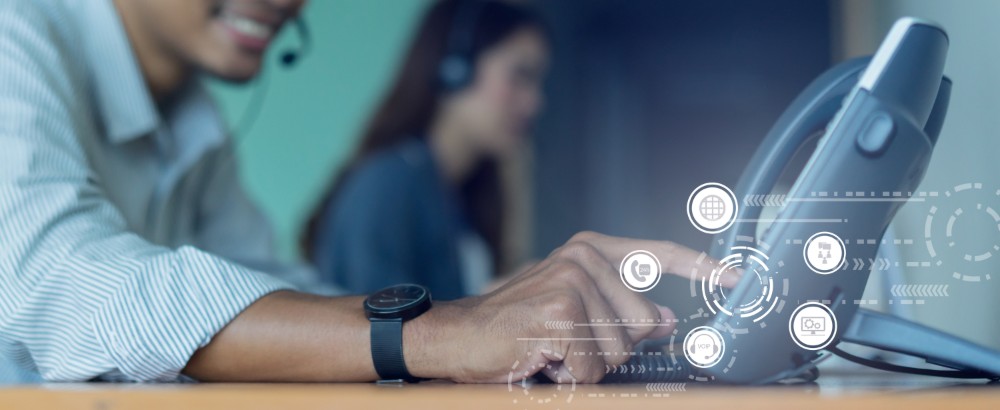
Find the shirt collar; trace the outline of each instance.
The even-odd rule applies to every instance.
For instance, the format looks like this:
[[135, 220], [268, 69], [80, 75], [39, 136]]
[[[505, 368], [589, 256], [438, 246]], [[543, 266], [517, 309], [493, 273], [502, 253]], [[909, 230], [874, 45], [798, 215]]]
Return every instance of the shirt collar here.
[[194, 162], [204, 153], [220, 146], [224, 141], [227, 131], [213, 99], [201, 82], [196, 78], [192, 78], [178, 94], [178, 100], [171, 106], [165, 126], [169, 128], [170, 136], [178, 145], [184, 161]]
[[85, 14], [86, 18], [81, 30], [83, 39], [82, 46], [93, 85], [93, 95], [107, 136], [113, 143], [123, 143], [151, 133], [160, 124], [160, 117], [146, 85], [117, 11], [110, 0], [99, 0], [94, 2], [88, 2], [86, 7], [81, 7], [78, 11]]
[[172, 133], [186, 140], [194, 140], [196, 146], [203, 149], [219, 145], [225, 137], [224, 125], [210, 97], [197, 78], [192, 77], [174, 99], [169, 116], [165, 121], [158, 110], [149, 90], [118, 13], [111, 0], [97, 0], [78, 10], [86, 16], [82, 27], [83, 39], [83, 49], [93, 85], [93, 95], [107, 138], [113, 143], [123, 143], [151, 135], [162, 126], [172, 129]]

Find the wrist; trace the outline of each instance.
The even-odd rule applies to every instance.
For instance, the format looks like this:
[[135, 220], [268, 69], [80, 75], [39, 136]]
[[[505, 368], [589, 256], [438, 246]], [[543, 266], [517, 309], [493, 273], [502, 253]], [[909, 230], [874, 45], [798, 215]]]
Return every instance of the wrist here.
[[423, 314], [403, 324], [403, 354], [406, 367], [410, 374], [416, 377], [430, 379], [450, 379], [454, 377], [455, 373], [453, 368], [456, 334], [454, 330], [461, 327], [460, 322], [463, 316], [458, 312], [461, 308], [456, 303], [440, 302], [435, 302], [434, 306]]

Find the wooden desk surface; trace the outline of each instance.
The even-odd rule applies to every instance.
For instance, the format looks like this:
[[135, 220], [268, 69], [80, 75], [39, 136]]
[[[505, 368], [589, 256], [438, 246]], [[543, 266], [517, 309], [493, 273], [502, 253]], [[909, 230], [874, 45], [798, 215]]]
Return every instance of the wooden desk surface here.
[[1000, 409], [1000, 385], [988, 385], [981, 382], [969, 383], [927, 377], [890, 375], [885, 373], [824, 374], [819, 383], [790, 386], [755, 387], [727, 387], [696, 384], [654, 386], [638, 385], [581, 385], [573, 386], [533, 385], [525, 391], [518, 385], [457, 385], [439, 382], [400, 386], [365, 384], [213, 384], [191, 385], [63, 384], [49, 384], [0, 388], [0, 408], [22, 409], [41, 408], [104, 410], [127, 409], [196, 409], [200, 408], [251, 409], [275, 408], [286, 409], [475, 409], [479, 410], [562, 409], [566, 410], [607, 409], [703, 408], [722, 409], [821, 409], [854, 410], [864, 408], [920, 409], [961, 408]]

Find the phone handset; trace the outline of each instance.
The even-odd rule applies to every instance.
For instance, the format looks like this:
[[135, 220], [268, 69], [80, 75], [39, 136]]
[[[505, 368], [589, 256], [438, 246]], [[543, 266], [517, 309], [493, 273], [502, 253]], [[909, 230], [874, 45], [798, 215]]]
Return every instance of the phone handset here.
[[645, 282], [647, 276], [651, 273], [648, 268], [644, 270], [640, 270], [639, 261], [637, 260], [633, 260], [630, 267], [631, 272], [633, 276], [637, 281], [641, 282]]
[[[787, 108], [769, 132], [751, 159], [734, 192], [739, 199], [751, 194], [766, 194], [770, 192], [787, 165], [799, 149], [816, 133], [823, 130], [841, 107], [844, 99], [856, 85], [860, 76], [870, 61], [872, 57], [860, 57], [842, 63], [827, 71], [810, 84]], [[734, 227], [720, 234], [722, 241], [713, 241], [711, 255], [716, 258], [724, 258], [739, 236], [756, 238], [757, 223], [740, 221], [757, 221], [763, 207], [739, 206]]]
[[[851, 92], [871, 58], [861, 57], [840, 64], [824, 73], [806, 88], [789, 106], [769, 132], [752, 158], [746, 171], [739, 181], [734, 192], [738, 199], [750, 194], [767, 193], [771, 191], [786, 166], [798, 150], [816, 133], [823, 130], [840, 108], [845, 97]], [[642, 365], [658, 370], [640, 374], [609, 374], [604, 382], [667, 382], [688, 380], [696, 374], [685, 360], [673, 360], [668, 364], [659, 364], [653, 356], [634, 357], [628, 364]], [[738, 222], [760, 218], [761, 207], [740, 206], [735, 217], [737, 221], [731, 228], [718, 235], [713, 243], [711, 255], [720, 259], [726, 256], [735, 243], [738, 236], [756, 237], [756, 222]], [[741, 294], [747, 292], [752, 283], [744, 281], [728, 295], [730, 300], [743, 300]], [[636, 265], [632, 263], [632, 274], [636, 274]]]

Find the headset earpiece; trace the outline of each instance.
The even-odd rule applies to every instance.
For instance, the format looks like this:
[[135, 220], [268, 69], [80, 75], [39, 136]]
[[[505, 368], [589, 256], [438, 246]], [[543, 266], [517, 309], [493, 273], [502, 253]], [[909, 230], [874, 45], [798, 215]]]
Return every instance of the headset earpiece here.
[[280, 60], [281, 64], [286, 67], [292, 67], [307, 54], [311, 47], [311, 36], [307, 25], [305, 21], [302, 17], [297, 17], [293, 22], [301, 41], [299, 47], [287, 49], [281, 53]]
[[447, 35], [446, 54], [439, 64], [437, 75], [438, 84], [443, 92], [455, 92], [469, 85], [474, 77], [474, 57], [473, 52], [475, 29], [482, 13], [482, 9], [486, 6], [486, 0], [458, 0], [454, 14]]
[[466, 58], [456, 55], [450, 55], [440, 62], [438, 75], [442, 88], [446, 91], [455, 91], [463, 88], [471, 81], [472, 69], [470, 62]]

